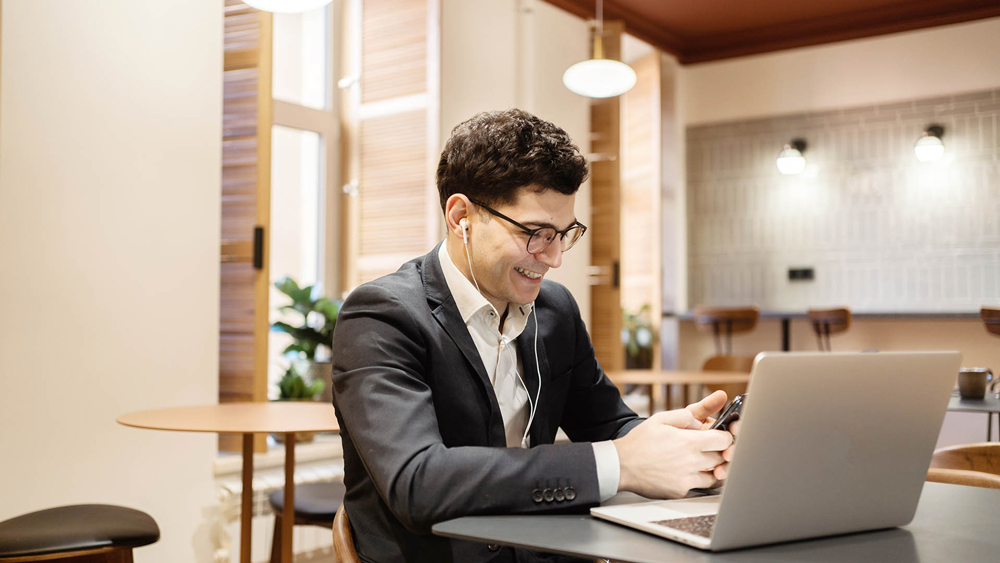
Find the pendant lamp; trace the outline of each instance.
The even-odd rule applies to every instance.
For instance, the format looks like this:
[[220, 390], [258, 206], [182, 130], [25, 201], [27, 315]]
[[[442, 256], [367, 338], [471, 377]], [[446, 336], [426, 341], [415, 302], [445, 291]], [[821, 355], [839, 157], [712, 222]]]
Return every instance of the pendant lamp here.
[[573, 65], [564, 72], [563, 79], [564, 84], [570, 91], [583, 96], [594, 98], [606, 98], [620, 95], [630, 90], [636, 83], [637, 77], [633, 69], [626, 64], [618, 61], [603, 58], [603, 6], [602, 0], [597, 0], [597, 31], [594, 37], [594, 47], [593, 58]]
[[333, 0], [243, 0], [244, 3], [259, 10], [277, 13], [299, 13], [309, 11], [323, 7], [331, 3]]

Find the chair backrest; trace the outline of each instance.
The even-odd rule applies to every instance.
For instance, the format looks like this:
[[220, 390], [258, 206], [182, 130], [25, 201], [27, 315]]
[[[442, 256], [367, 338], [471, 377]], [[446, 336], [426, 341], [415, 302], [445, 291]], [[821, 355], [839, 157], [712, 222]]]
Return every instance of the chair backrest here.
[[971, 486], [995, 489], [1000, 489], [1000, 476], [989, 473], [977, 471], [955, 469], [937, 468], [929, 468], [926, 480], [932, 482]]
[[345, 507], [342, 503], [336, 513], [333, 524], [333, 543], [338, 562], [343, 563], [361, 563], [355, 547], [348, 517]]
[[807, 313], [815, 332], [820, 350], [831, 351], [829, 335], [845, 331], [849, 328], [851, 320], [851, 313], [849, 308], [843, 307], [844, 308], [822, 309], [809, 309]]
[[981, 317], [984, 322], [986, 328], [989, 332], [1000, 335], [1000, 308], [986, 307], [981, 307]]
[[754, 358], [753, 356], [714, 356], [707, 359], [702, 366], [702, 371], [730, 371], [750, 373], [752, 369]]
[[[702, 371], [730, 371], [750, 373], [752, 369], [754, 358], [753, 356], [714, 356], [707, 359], [702, 366]], [[747, 388], [747, 383], [730, 383], [726, 384], [706, 384], [705, 387], [709, 393], [719, 390], [725, 391], [729, 400], [731, 400], [738, 395], [745, 393]]]
[[930, 467], [935, 468], [974, 471], [1000, 476], [1000, 442], [987, 442], [952, 446], [936, 450], [933, 454]]
[[696, 306], [694, 310], [694, 322], [698, 328], [712, 331], [715, 339], [716, 351], [717, 355], [727, 355], [731, 353], [731, 338], [732, 334], [749, 331], [755, 328], [759, 318], [759, 310], [756, 306], [742, 307], [720, 307]]

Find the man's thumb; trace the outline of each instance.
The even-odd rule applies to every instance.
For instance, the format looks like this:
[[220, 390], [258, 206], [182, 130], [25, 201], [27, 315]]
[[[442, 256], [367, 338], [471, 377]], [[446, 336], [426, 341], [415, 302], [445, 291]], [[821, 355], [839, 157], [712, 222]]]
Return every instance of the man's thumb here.
[[679, 428], [686, 429], [701, 429], [701, 424], [687, 408], [673, 410], [657, 413], [654, 417], [658, 422]]

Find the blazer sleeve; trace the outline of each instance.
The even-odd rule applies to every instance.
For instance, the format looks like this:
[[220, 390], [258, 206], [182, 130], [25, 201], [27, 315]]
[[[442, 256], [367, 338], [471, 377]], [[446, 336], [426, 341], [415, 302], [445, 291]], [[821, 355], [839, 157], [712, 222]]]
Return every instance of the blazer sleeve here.
[[[435, 407], [424, 371], [428, 337], [405, 304], [386, 288], [376, 284], [366, 284], [353, 291], [341, 311], [336, 328], [333, 373], [334, 404], [341, 419], [345, 436], [350, 440], [384, 504], [408, 530], [426, 534], [435, 522], [470, 515], [582, 510], [600, 502], [593, 449], [589, 443], [546, 445], [528, 449], [463, 446], [445, 447], [439, 430]], [[538, 502], [532, 497], [538, 483], [559, 479], [573, 483], [577, 498], [558, 503]]]

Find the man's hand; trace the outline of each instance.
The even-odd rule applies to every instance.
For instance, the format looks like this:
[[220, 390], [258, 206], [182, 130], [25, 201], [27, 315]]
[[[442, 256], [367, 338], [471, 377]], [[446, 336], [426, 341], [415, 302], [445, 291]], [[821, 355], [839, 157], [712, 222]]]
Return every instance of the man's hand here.
[[701, 401], [682, 409], [657, 413], [632, 430], [625, 436], [614, 441], [619, 457], [621, 467], [619, 489], [634, 492], [648, 498], [676, 498], [684, 496], [691, 488], [709, 488], [718, 481], [712, 471], [725, 462], [723, 454], [733, 443], [733, 434], [717, 430], [701, 431], [704, 424], [708, 423], [708, 415], [721, 409], [726, 403], [726, 393], [718, 391]]
[[[727, 400], [724, 392], [720, 390], [715, 392], [698, 403], [692, 404], [687, 407], [698, 420], [702, 421], [701, 429], [708, 430], [716, 420], [707, 416], [723, 408], [717, 405], [720, 395], [723, 407]], [[725, 462], [715, 467], [713, 474], [718, 481], [724, 480], [728, 475], [728, 466], [732, 459], [735, 447], [735, 437], [739, 434], [740, 421], [738, 420], [729, 425], [729, 432], [733, 437], [734, 442], [721, 453]], [[707, 406], [706, 401], [711, 401]], [[715, 410], [707, 410], [713, 408]]]
[[[729, 432], [733, 437], [733, 443], [721, 453], [725, 462], [719, 465], [714, 469], [713, 474], [718, 481], [723, 481], [728, 477], [729, 463], [732, 461], [735, 449], [735, 439], [738, 435], [741, 423], [741, 420], [737, 420], [729, 424]], [[714, 419], [708, 419], [703, 425], [703, 429], [708, 429], [714, 421]], [[717, 486], [722, 483], [716, 483]]]

